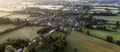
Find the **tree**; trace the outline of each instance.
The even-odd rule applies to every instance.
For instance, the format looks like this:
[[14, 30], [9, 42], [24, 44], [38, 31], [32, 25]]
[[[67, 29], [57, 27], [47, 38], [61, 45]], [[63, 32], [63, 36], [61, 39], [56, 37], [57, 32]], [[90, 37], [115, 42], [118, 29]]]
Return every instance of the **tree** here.
[[88, 5], [84, 5], [80, 8], [83, 10], [87, 10], [88, 11], [91, 7]]
[[106, 8], [104, 9], [108, 12], [111, 12], [110, 9]]
[[103, 26], [103, 30], [107, 30], [106, 26]]
[[79, 32], [83, 32], [82, 28], [80, 26], [78, 29]]
[[107, 36], [107, 41], [109, 42], [113, 42], [113, 37], [111, 36]]
[[29, 52], [28, 48], [26, 47], [24, 47], [23, 52]]
[[118, 41], [120, 40], [116, 41], [116, 44], [120, 45], [120, 41]]
[[119, 28], [119, 22], [117, 20], [116, 24], [116, 28]]
[[110, 24], [108, 27], [111, 28]]
[[93, 20], [93, 14], [88, 14], [88, 17], [90, 21]]
[[76, 48], [72, 51], [74, 52], [78, 52], [78, 49]]
[[119, 12], [120, 14], [120, 8], [118, 8]]
[[0, 24], [10, 24], [12, 21], [8, 18], [1, 17], [0, 20]]
[[10, 45], [6, 46], [6, 47], [4, 52], [17, 52], [15, 48]]
[[90, 35], [90, 33], [88, 29], [86, 33], [88, 34], [86, 35]]

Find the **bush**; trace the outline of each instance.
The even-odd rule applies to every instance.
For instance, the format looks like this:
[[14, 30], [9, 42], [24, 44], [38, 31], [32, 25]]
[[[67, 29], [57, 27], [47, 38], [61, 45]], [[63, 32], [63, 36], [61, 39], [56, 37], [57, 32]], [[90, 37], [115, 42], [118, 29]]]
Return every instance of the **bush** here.
[[120, 45], [120, 41], [119, 40], [115, 42], [117, 43], [115, 44]]
[[26, 44], [30, 41], [27, 39], [16, 39], [18, 40], [13, 40], [15, 41], [11, 40], [12, 43], [9, 43], [16, 48], [18, 48], [22, 47], [23, 49], [23, 47], [28, 45]]
[[88, 29], [86, 33], [88, 35], [90, 35], [90, 33]]
[[7, 45], [5, 44], [0, 44], [0, 51], [3, 52], [4, 52], [4, 50]]
[[83, 32], [82, 28], [80, 26], [77, 30], [77, 31], [82, 32]]
[[103, 26], [103, 30], [107, 30], [106, 26]]
[[17, 50], [13, 47], [11, 45], [7, 45], [4, 51], [5, 52], [17, 52]]
[[28, 48], [26, 47], [24, 47], [23, 52], [29, 52]]
[[83, 31], [80, 27], [79, 30], [80, 32], [84, 32]]
[[116, 24], [116, 28], [119, 28], [119, 22], [117, 20]]
[[107, 41], [109, 42], [113, 42], [113, 37], [111, 36], [107, 36]]
[[0, 45], [0, 51], [4, 52], [4, 50], [6, 47], [10, 47], [7, 45], [10, 45], [17, 49], [19, 48], [23, 48], [23, 47], [28, 45], [26, 44], [30, 41], [27, 39], [18, 39], [14, 40], [13, 38], [13, 40], [9, 39], [7, 39], [5, 43], [1, 44]]

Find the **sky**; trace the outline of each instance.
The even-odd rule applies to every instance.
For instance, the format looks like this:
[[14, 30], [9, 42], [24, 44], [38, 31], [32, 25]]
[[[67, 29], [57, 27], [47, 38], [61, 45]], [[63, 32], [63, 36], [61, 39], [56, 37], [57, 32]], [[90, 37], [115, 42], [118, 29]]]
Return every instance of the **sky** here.
[[12, 3], [15, 2], [28, 1], [79, 1], [77, 0], [0, 0], [0, 4]]
[[[25, 0], [0, 0], [0, 2], [8, 2], [8, 1], [25, 1]], [[78, 0], [63, 0], [63, 1], [78, 1]], [[55, 1], [61, 1], [61, 0], [55, 0]], [[48, 1], [48, 0], [45, 0]], [[43, 1], [45, 1], [43, 0]], [[26, 0], [27, 1], [27, 0]], [[29, 0], [28, 0], [29, 1]], [[42, 0], [41, 0], [42, 1]]]

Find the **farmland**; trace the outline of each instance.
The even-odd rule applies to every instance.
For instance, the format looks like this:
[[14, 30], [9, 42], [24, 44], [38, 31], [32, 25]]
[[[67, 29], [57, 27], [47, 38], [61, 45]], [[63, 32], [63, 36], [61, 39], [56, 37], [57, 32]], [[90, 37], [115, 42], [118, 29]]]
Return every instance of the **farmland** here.
[[0, 32], [1, 32], [7, 29], [16, 27], [16, 25], [8, 24], [4, 24], [6, 25], [0, 25]]
[[91, 35], [104, 39], [106, 39], [107, 36], [112, 36], [114, 41], [120, 40], [120, 32], [112, 32], [106, 31], [94, 30], [90, 30]]
[[0, 17], [7, 16], [5, 15], [10, 15], [12, 13], [4, 12], [0, 12]]
[[41, 29], [41, 27], [35, 26], [32, 27], [24, 27], [15, 31], [9, 33], [3, 34], [5, 35], [0, 35], [0, 43], [4, 43], [7, 39], [16, 39], [20, 38], [23, 39], [27, 39], [27, 38], [31, 40], [36, 36], [37, 36], [37, 32], [36, 34], [37, 30]]
[[94, 16], [94, 18], [99, 19], [103, 19], [109, 21], [120, 21], [120, 15], [116, 15], [118, 16]]
[[[117, 29], [113, 29], [116, 28], [116, 21], [120, 21], [120, 14], [116, 15], [118, 16], [94, 16], [93, 18], [97, 19], [106, 20], [107, 22], [101, 26], [105, 26], [107, 29], [112, 30], [117, 32], [106, 31], [100, 30], [95, 30], [91, 29], [93, 30], [90, 29], [90, 34], [92, 35], [106, 40], [107, 35], [108, 36], [112, 36], [114, 41], [116, 41], [120, 40], [120, 29], [119, 28]], [[112, 13], [118, 13], [118, 10], [111, 10]]]
[[116, 14], [120, 11], [117, 9], [111, 9], [109, 10], [113, 13], [118, 15], [116, 16], [94, 16], [93, 18], [99, 19], [103, 19], [109, 21], [120, 21], [120, 14]]
[[67, 40], [68, 44], [64, 51], [67, 52], [71, 52], [75, 49], [78, 49], [78, 52], [119, 52], [120, 51], [120, 47], [111, 43], [109, 43], [107, 42], [94, 37], [89, 36], [83, 33], [78, 32], [74, 31], [69, 35], [68, 34]]
[[29, 15], [25, 14], [13, 14], [15, 15], [7, 16], [7, 18], [10, 18], [12, 20], [16, 18], [25, 19], [29, 17]]

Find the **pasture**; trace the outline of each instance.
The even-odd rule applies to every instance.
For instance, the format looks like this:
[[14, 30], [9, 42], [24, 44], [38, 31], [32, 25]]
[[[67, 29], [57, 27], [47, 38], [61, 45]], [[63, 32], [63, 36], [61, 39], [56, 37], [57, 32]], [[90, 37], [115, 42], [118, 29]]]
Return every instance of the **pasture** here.
[[0, 25], [0, 32], [2, 32], [7, 29], [16, 27], [16, 25], [8, 24], [3, 24], [5, 25]]
[[[86, 34], [74, 31], [69, 35], [68, 34], [67, 41], [67, 45], [65, 49], [64, 48], [63, 52], [73, 52], [74, 49], [77, 49], [78, 52], [120, 52], [120, 47], [116, 45], [102, 40], [91, 36], [86, 35]], [[118, 38], [119, 38], [119, 37], [118, 36]]]
[[[120, 40], [120, 32], [111, 32], [107, 31], [95, 30], [90, 30], [90, 34], [97, 37], [107, 40], [106, 39], [107, 36], [112, 36], [113, 38], [114, 43], [115, 41]], [[118, 31], [119, 31], [119, 30], [118, 29]]]
[[1, 35], [0, 36], [0, 43], [4, 43], [7, 39], [18, 39], [19, 38], [24, 39], [28, 39], [32, 40], [33, 38], [37, 36], [37, 30], [41, 29], [43, 27], [35, 26], [31, 27], [27, 26], [28, 27], [24, 27], [19, 29], [12, 32]]
[[120, 15], [116, 15], [118, 16], [95, 16], [92, 18], [99, 19], [103, 19], [109, 21], [120, 21]]

